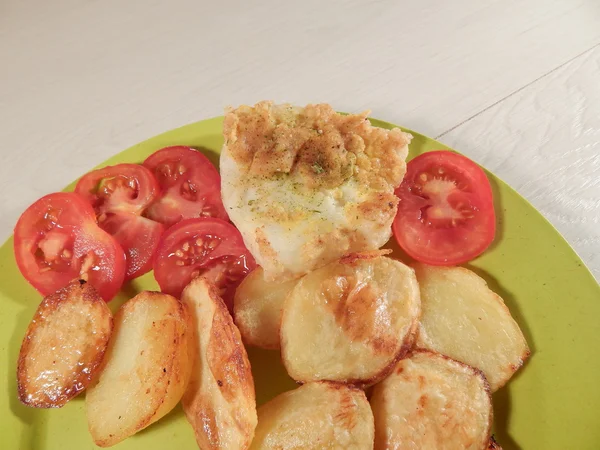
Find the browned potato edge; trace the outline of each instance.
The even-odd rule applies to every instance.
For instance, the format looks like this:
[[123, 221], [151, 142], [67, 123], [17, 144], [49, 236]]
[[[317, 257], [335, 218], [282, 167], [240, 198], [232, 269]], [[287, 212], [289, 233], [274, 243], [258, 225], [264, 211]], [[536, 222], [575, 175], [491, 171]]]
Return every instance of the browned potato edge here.
[[[114, 322], [112, 314], [106, 303], [91, 285], [84, 280], [75, 280], [63, 288], [43, 299], [29, 324], [22, 342], [17, 363], [17, 388], [19, 401], [27, 406], [37, 408], [60, 408], [87, 388], [100, 369], [107, 349], [110, 336], [114, 326]], [[103, 306], [108, 320], [109, 329], [104, 342], [103, 349], [97, 352], [86, 368], [90, 368], [87, 373], [80, 371], [72, 383], [75, 387], [79, 384], [80, 388], [73, 388], [71, 392], [61, 395], [58, 401], [28, 401], [28, 393], [25, 370], [25, 363], [31, 348], [31, 336], [37, 331], [38, 321], [50, 313], [56, 310], [60, 303], [69, 300], [69, 295], [79, 295], [82, 300]], [[81, 291], [76, 293], [71, 292], [74, 290]]]

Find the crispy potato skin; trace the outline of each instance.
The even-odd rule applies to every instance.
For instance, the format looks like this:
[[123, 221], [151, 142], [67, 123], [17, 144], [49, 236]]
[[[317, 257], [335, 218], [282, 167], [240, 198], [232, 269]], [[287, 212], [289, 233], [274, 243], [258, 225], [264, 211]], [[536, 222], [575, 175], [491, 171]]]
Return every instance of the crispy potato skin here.
[[282, 318], [281, 335], [282, 360], [290, 376], [299, 382], [326, 380], [366, 386], [376, 383], [387, 375], [399, 359], [413, 346], [420, 314], [419, 290], [414, 271], [398, 261], [385, 257], [378, 251], [365, 254], [347, 256], [303, 277], [287, 297]]
[[296, 284], [297, 280], [282, 282], [272, 282], [264, 280], [264, 273], [262, 267], [258, 267], [247, 276], [236, 290], [234, 301], [234, 319], [245, 344], [257, 347], [276, 350], [280, 348], [280, 328], [283, 305], [287, 296]]
[[485, 280], [466, 268], [458, 267], [437, 267], [420, 264], [413, 264], [421, 290], [422, 313], [416, 346], [438, 352], [482, 370], [490, 384], [493, 392], [502, 387], [523, 364], [531, 354], [524, 336], [501, 297], [488, 288]]
[[155, 292], [143, 292], [128, 301], [120, 308], [115, 317], [115, 329], [107, 351], [105, 365], [99, 377], [87, 391], [86, 404], [89, 430], [96, 444], [101, 447], [112, 446], [157, 421], [174, 408], [181, 398], [189, 380], [191, 369], [189, 344], [190, 338], [191, 318], [184, 304], [172, 296]]
[[497, 442], [494, 438], [495, 437], [491, 436], [488, 445], [487, 450], [502, 450], [502, 448]]
[[254, 385], [250, 364], [240, 334], [216, 289], [203, 277], [195, 279], [187, 286], [182, 295], [182, 300], [192, 315], [194, 364], [190, 382], [182, 399], [182, 406], [188, 420], [193, 427], [198, 445], [203, 450], [217, 449], [240, 450], [248, 448], [253, 438], [257, 421]]
[[301, 449], [308, 450], [333, 449], [364, 450], [373, 448], [374, 432], [373, 416], [364, 392], [357, 388], [339, 383], [321, 381], [307, 383], [296, 389], [281, 394], [259, 408], [258, 413], [259, 418], [255, 436], [251, 450]]
[[488, 445], [492, 423], [492, 411], [491, 394], [488, 383], [481, 371], [439, 354], [425, 350], [416, 350], [399, 362], [392, 373], [382, 382], [375, 386], [370, 400], [375, 420], [375, 449], [420, 450], [484, 450]]
[[21, 402], [27, 406], [41, 408], [54, 408], [61, 407], [87, 387], [100, 368], [113, 327], [112, 315], [106, 304], [93, 287], [82, 280], [73, 282], [43, 299], [27, 329], [20, 351], [17, 367], [18, 395]]

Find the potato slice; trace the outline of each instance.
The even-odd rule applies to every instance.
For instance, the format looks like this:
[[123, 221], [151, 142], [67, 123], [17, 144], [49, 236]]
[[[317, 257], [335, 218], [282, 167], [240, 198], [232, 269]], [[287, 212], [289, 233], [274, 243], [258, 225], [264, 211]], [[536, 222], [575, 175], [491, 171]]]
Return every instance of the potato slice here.
[[416, 263], [415, 268], [420, 287], [423, 313], [420, 324], [417, 346], [438, 352], [477, 368], [483, 371], [493, 391], [502, 387], [521, 366], [531, 353], [521, 331], [502, 299], [488, 288], [486, 282], [472, 271], [459, 267], [435, 267]]
[[190, 316], [184, 305], [172, 296], [155, 292], [142, 292], [122, 305], [115, 317], [115, 328], [105, 359], [105, 366], [99, 377], [88, 390], [86, 396], [86, 406], [89, 430], [96, 444], [102, 447], [111, 446], [134, 434], [160, 419], [175, 407], [181, 398], [189, 380], [191, 366], [189, 345], [191, 324]]
[[82, 280], [73, 282], [43, 299], [27, 329], [20, 351], [17, 370], [18, 394], [21, 402], [28, 406], [42, 408], [61, 407], [87, 387], [99, 369], [110, 337], [113, 325], [112, 314], [104, 301], [93, 287]]
[[234, 324], [232, 318], [217, 291], [206, 279], [200, 277], [192, 281], [183, 291], [182, 300], [190, 310], [194, 326], [194, 347], [195, 361], [191, 379], [182, 401], [183, 409], [194, 430], [198, 445], [202, 450], [219, 449], [237, 450], [248, 448], [252, 440], [257, 421], [255, 393], [250, 364], [238, 330]]
[[365, 450], [373, 448], [374, 432], [373, 414], [363, 391], [357, 388], [338, 383], [321, 381], [308, 383], [294, 390], [281, 394], [259, 408], [258, 413], [258, 424], [254, 440], [251, 447], [252, 450], [287, 449], [319, 450], [324, 449]]
[[487, 448], [492, 422], [492, 407], [489, 386], [483, 374], [476, 369], [441, 355], [429, 351], [421, 350], [413, 353], [407, 358], [400, 361], [392, 373], [382, 382], [374, 387], [371, 403], [375, 421], [375, 449], [432, 450], [482, 450]]
[[373, 384], [383, 378], [392, 368], [396, 361], [410, 349], [413, 343], [420, 313], [419, 291], [414, 271], [398, 261], [386, 257], [377, 252], [349, 256], [315, 271], [302, 278], [287, 298], [282, 318], [281, 335], [282, 359], [290, 376], [300, 382], [326, 380], [365, 385]]
[[258, 267], [247, 276], [236, 290], [234, 301], [234, 312], [235, 322], [245, 343], [250, 345], [267, 349], [280, 349], [280, 339], [279, 335], [283, 305], [286, 297], [296, 284], [297, 280], [282, 282], [267, 282], [264, 278], [264, 273], [262, 267]]

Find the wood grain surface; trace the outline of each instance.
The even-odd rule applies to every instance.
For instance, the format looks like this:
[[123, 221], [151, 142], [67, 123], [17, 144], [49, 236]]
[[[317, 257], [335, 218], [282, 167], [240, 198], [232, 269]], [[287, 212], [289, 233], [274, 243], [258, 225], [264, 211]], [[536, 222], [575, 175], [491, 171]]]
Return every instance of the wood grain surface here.
[[596, 279], [600, 280], [600, 45], [526, 87], [501, 103], [494, 105], [471, 120], [442, 135], [440, 139], [445, 143], [461, 150], [498, 175], [530, 201], [566, 238], [589, 266]]
[[144, 139], [177, 126], [221, 114], [224, 106], [269, 99], [293, 103], [328, 102], [340, 110], [357, 111], [371, 108], [374, 117], [398, 123], [440, 139], [488, 167], [531, 201], [568, 239], [596, 275], [600, 277], [600, 48], [600, 3], [596, 0], [558, 0], [360, 1], [356, 0], [284, 2], [269, 0], [250, 2], [229, 1], [85, 0], [0, 0], [0, 189], [2, 196], [0, 239], [8, 237], [21, 211], [39, 196], [57, 190], [112, 155]]

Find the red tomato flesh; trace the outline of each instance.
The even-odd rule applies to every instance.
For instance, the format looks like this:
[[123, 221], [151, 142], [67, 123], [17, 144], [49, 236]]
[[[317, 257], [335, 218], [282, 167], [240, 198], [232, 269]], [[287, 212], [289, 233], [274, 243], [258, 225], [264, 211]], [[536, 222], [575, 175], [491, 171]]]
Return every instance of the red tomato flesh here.
[[114, 237], [122, 247], [126, 255], [126, 262], [127, 266], [126, 271], [125, 280], [133, 279], [146, 273], [152, 270], [153, 259], [159, 244], [162, 235], [165, 229], [164, 225], [141, 216], [124, 213], [116, 213], [112, 214], [108, 214], [102, 222], [99, 222], [100, 227]]
[[393, 224], [393, 232], [398, 243], [407, 254], [417, 260], [432, 265], [456, 265], [470, 261], [485, 251], [494, 239], [496, 223], [491, 186], [483, 170], [472, 161], [461, 155], [448, 151], [434, 151], [420, 155], [409, 162], [404, 180], [396, 193], [400, 200], [397, 215]]
[[146, 159], [143, 164], [153, 172], [159, 183], [161, 190], [161, 195], [148, 209], [145, 213], [146, 217], [169, 226], [174, 224], [184, 219], [203, 217], [213, 217], [228, 220], [227, 214], [221, 200], [220, 189], [220, 174], [205, 155], [193, 148], [182, 146], [175, 146], [160, 149]]
[[14, 232], [14, 250], [17, 263], [22, 274], [37, 290], [45, 296], [53, 293], [75, 279], [84, 279], [90, 282], [107, 302], [111, 300], [119, 290], [123, 282], [125, 271], [125, 255], [119, 244], [107, 233], [97, 226], [93, 209], [83, 198], [74, 193], [54, 193], [46, 196], [38, 200], [23, 213], [16, 224]]
[[139, 164], [120, 164], [113, 166], [109, 166], [89, 172], [80, 179], [76, 186], [75, 191], [86, 199], [94, 208], [97, 214], [123, 212], [141, 214], [158, 196], [160, 189], [157, 181], [151, 171]]
[[231, 312], [233, 302], [233, 296], [237, 287], [248, 273], [256, 267], [256, 263], [244, 244], [240, 233], [233, 225], [220, 219], [212, 218], [186, 219], [168, 229], [164, 235], [158, 248], [154, 264], [154, 275], [163, 292], [178, 297], [193, 278], [200, 276], [206, 277], [218, 287], [223, 298]]
[[162, 224], [141, 216], [145, 209], [158, 197], [160, 190], [158, 183], [153, 174], [149, 169], [137, 164], [121, 164], [92, 171], [82, 177], [75, 188], [75, 192], [83, 196], [94, 207], [100, 227], [116, 238], [125, 252], [127, 264], [125, 280], [135, 278], [151, 270], [153, 257], [164, 229]]

